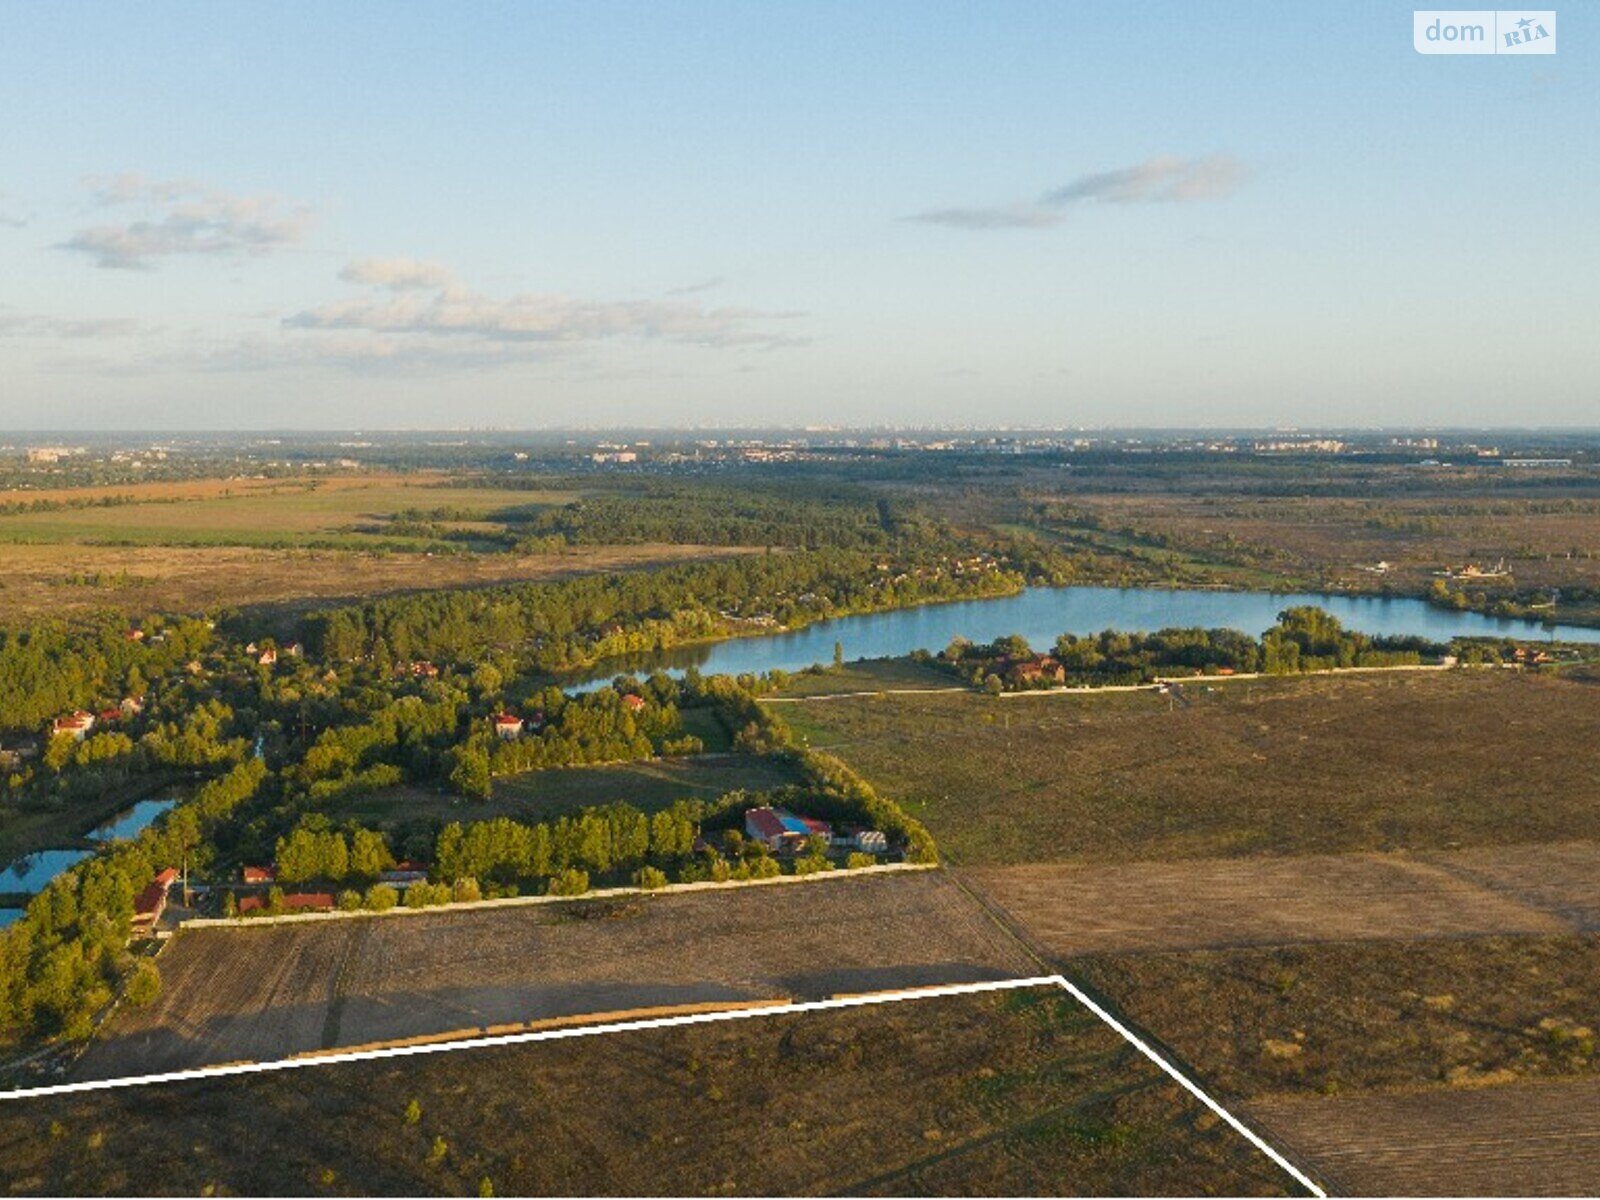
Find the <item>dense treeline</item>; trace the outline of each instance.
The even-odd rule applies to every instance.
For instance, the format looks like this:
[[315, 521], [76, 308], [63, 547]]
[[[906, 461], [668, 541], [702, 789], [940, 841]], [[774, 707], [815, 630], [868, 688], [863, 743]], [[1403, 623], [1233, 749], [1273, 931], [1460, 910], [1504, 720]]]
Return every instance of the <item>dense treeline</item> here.
[[819, 489], [780, 486], [757, 490], [747, 487], [695, 485], [643, 479], [629, 494], [594, 495], [564, 506], [501, 510], [490, 517], [508, 524], [519, 537], [518, 548], [526, 552], [579, 544], [693, 543], [804, 548], [881, 549], [906, 538], [939, 536], [936, 526], [924, 526], [908, 504], [858, 491], [832, 496], [819, 495]]
[[118, 978], [134, 964], [126, 949], [137, 896], [162, 868], [205, 861], [207, 835], [261, 789], [269, 773], [259, 759], [249, 759], [198, 790], [197, 794], [133, 840], [115, 843], [95, 856], [58, 876], [30, 902], [23, 917], [0, 934], [0, 1031], [28, 1031], [47, 1036], [83, 1037], [89, 1032], [93, 1017], [110, 999]]
[[380, 665], [414, 659], [469, 660], [493, 651], [511, 657], [520, 669], [559, 671], [580, 668], [604, 659], [661, 650], [682, 643], [748, 631], [751, 622], [793, 627], [826, 617], [956, 597], [1007, 594], [1024, 586], [1024, 576], [1000, 563], [968, 566], [935, 552], [888, 560], [858, 551], [825, 550], [761, 555], [632, 574], [591, 576], [562, 582], [396, 597], [314, 614], [306, 620], [306, 640], [319, 654], [334, 662], [370, 660]]

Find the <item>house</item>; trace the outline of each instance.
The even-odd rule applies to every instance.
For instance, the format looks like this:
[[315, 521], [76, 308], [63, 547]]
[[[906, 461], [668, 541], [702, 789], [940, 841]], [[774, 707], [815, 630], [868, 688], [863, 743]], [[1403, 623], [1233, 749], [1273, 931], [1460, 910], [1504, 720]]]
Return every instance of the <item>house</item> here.
[[416, 660], [409, 663], [409, 674], [414, 677], [425, 678], [436, 678], [439, 674], [439, 669], [432, 661]]
[[124, 717], [130, 717], [142, 714], [145, 706], [145, 697], [142, 695], [125, 697], [120, 701], [119, 710]]
[[51, 736], [70, 736], [80, 741], [93, 729], [96, 722], [95, 715], [83, 710], [76, 710], [70, 715], [58, 718], [51, 725]]
[[509, 713], [502, 712], [492, 717], [492, 723], [495, 734], [503, 740], [511, 741], [520, 738], [525, 724], [521, 718]]
[[270, 884], [276, 880], [276, 870], [274, 866], [247, 866], [242, 867], [242, 879], [245, 884]]
[[150, 935], [167, 905], [170, 888], [179, 877], [176, 868], [167, 868], [158, 873], [153, 880], [136, 898], [132, 926], [135, 935]]
[[303, 657], [304, 650], [302, 644], [298, 642], [293, 642], [286, 647], [284, 652], [290, 657], [298, 659]]
[[1013, 682], [1028, 684], [1043, 682], [1060, 684], [1065, 682], [1066, 674], [1064, 666], [1052, 656], [1039, 656], [1035, 658], [1017, 661], [1011, 665], [1008, 675]]
[[798, 816], [785, 809], [773, 808], [768, 806], [746, 810], [744, 823], [746, 837], [763, 842], [771, 851], [792, 853], [804, 849], [812, 836], [819, 836], [831, 840], [831, 828], [826, 822]]
[[886, 854], [888, 850], [887, 835], [874, 829], [858, 826], [848, 826], [832, 835], [829, 843], [837, 848], [852, 849], [874, 854]]
[[136, 628], [130, 628], [124, 632], [125, 639], [131, 642], [139, 642], [143, 641], [146, 635], [142, 629]]
[[637, 694], [629, 693], [622, 696], [622, 703], [632, 712], [636, 713], [642, 710], [646, 705], [645, 699]]
[[414, 863], [400, 863], [390, 870], [381, 872], [378, 877], [379, 882], [395, 887], [404, 888], [415, 884], [428, 882], [428, 872], [425, 866]]
[[277, 651], [270, 647], [260, 652], [256, 660], [259, 665], [268, 666], [275, 665], [277, 661]]
[[97, 714], [97, 723], [101, 725], [120, 723], [123, 714], [120, 707], [105, 708]]

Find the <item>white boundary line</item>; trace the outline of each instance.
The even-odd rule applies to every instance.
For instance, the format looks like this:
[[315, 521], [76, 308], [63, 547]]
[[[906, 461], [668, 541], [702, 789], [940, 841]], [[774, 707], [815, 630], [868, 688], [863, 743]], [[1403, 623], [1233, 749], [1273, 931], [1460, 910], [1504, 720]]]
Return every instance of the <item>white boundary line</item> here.
[[1164, 1072], [1315, 1197], [1326, 1200], [1325, 1191], [1214, 1099], [1064, 976], [1052, 975], [916, 988], [777, 1005], [556, 1028], [383, 1048], [318, 1054], [266, 1062], [237, 1063], [137, 1076], [0, 1091], [0, 1101], [52, 1096], [290, 1070], [332, 1064], [406, 1057], [469, 1049], [524, 1044], [778, 1015], [864, 1007], [895, 1002], [1050, 986], [1060, 987]]

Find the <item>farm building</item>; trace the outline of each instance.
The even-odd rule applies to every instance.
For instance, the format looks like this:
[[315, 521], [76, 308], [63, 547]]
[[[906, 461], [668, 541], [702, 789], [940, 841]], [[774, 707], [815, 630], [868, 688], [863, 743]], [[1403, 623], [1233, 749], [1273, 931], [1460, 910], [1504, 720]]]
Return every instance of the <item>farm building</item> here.
[[784, 851], [791, 852], [803, 849], [811, 837], [818, 836], [831, 840], [832, 830], [826, 822], [799, 816], [781, 808], [763, 807], [748, 810], [745, 814], [745, 833], [747, 837], [761, 842], [774, 852]]
[[832, 845], [839, 848], [859, 850], [871, 854], [886, 854], [888, 850], [887, 836], [883, 832], [869, 828], [850, 826], [836, 832], [830, 840]]

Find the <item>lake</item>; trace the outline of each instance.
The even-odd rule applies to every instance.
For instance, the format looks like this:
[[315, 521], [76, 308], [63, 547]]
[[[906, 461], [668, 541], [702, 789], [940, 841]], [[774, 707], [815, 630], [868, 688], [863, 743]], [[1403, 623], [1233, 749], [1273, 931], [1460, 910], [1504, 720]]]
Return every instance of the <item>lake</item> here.
[[36, 893], [47, 885], [55, 876], [89, 857], [92, 851], [77, 849], [47, 849], [19, 858], [0, 871], [0, 893]]
[[26, 913], [24, 908], [0, 907], [0, 930], [5, 928], [21, 918]]
[[177, 803], [176, 798], [141, 800], [90, 831], [87, 837], [94, 841], [106, 841], [134, 837]]
[[1147, 588], [1063, 587], [1028, 589], [1014, 596], [947, 603], [844, 617], [817, 623], [800, 630], [732, 639], [611, 662], [583, 675], [575, 690], [588, 690], [625, 671], [681, 670], [692, 665], [707, 674], [759, 673], [776, 668], [791, 672], [832, 660], [835, 642], [842, 644], [845, 660], [902, 656], [916, 649], [941, 650], [957, 635], [979, 643], [1019, 633], [1038, 649], [1047, 649], [1062, 632], [1086, 636], [1111, 627], [1130, 632], [1175, 627], [1231, 628], [1256, 636], [1276, 623], [1278, 612], [1295, 605], [1319, 605], [1351, 629], [1374, 635], [1414, 635], [1445, 643], [1456, 636], [1493, 636], [1600, 643], [1600, 628], [1553, 626], [1442, 609], [1415, 598], [1360, 597], [1335, 594], [1208, 591]]
[[[0, 871], [0, 893], [35, 893], [41, 890], [57, 875], [91, 856], [92, 851], [80, 849], [46, 849], [16, 860]], [[133, 837], [176, 804], [176, 798], [142, 800], [119, 812], [89, 832], [88, 839], [98, 842]], [[0, 910], [0, 927], [17, 919], [16, 915], [7, 918], [5, 910]]]

